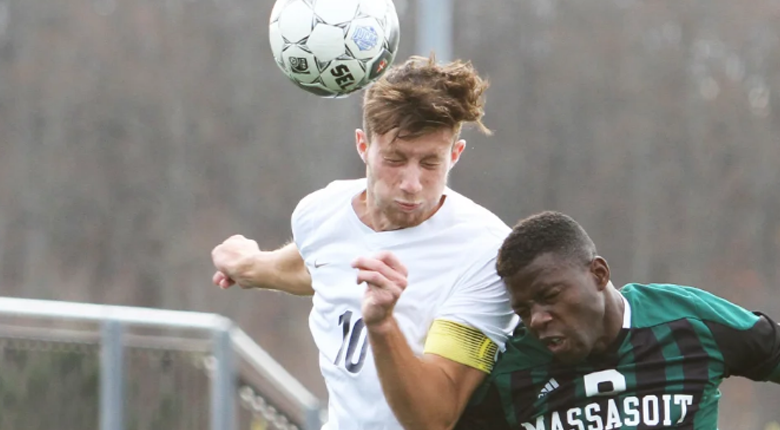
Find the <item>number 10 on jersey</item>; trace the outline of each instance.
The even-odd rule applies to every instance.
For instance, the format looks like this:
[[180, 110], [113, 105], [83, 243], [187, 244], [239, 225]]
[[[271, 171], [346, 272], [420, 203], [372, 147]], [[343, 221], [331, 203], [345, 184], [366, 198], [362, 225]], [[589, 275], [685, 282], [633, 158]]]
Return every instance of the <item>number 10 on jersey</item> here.
[[[334, 362], [338, 366], [344, 365], [345, 369], [351, 373], [358, 373], [361, 369], [364, 363], [368, 345], [368, 341], [365, 337], [365, 325], [362, 318], [358, 318], [352, 325], [352, 311], [345, 311], [339, 318], [339, 324], [342, 329], [342, 342]], [[362, 340], [362, 345], [356, 358], [356, 350], [358, 345]]]

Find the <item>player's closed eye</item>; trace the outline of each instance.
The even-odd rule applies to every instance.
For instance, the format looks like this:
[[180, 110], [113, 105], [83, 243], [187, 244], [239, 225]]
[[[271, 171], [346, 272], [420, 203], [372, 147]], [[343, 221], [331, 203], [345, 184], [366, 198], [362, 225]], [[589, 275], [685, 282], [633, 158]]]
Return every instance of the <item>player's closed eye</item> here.
[[396, 166], [399, 165], [403, 164], [404, 160], [403, 159], [393, 158], [384, 157], [384, 160], [387, 164]]
[[546, 303], [550, 303], [554, 301], [558, 297], [560, 293], [560, 289], [555, 289], [547, 292], [542, 296], [542, 301]]

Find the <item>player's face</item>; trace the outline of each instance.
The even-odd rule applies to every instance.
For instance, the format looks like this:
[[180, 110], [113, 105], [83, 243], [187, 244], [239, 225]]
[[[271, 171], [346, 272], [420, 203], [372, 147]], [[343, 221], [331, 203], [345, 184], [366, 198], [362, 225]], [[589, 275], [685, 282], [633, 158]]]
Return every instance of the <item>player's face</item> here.
[[[586, 358], [603, 338], [605, 325], [605, 295], [603, 291], [608, 281], [608, 271], [605, 277], [600, 269], [595, 274], [593, 268], [594, 263], [587, 265], [569, 262], [551, 252], [538, 257], [527, 267], [505, 281], [510, 291], [512, 307], [532, 334], [538, 338], [554, 355], [560, 361], [566, 363], [576, 363]], [[604, 261], [599, 258], [597, 263]]]
[[363, 130], [356, 131], [357, 148], [360, 155], [366, 164], [367, 185], [366, 202], [366, 210], [368, 215], [365, 219], [376, 231], [391, 230], [416, 226], [432, 216], [440, 206], [449, 171], [458, 160], [465, 147], [465, 141], [456, 139], [455, 130], [442, 129], [416, 138], [406, 139], [393, 139], [395, 132], [374, 136], [370, 144]]

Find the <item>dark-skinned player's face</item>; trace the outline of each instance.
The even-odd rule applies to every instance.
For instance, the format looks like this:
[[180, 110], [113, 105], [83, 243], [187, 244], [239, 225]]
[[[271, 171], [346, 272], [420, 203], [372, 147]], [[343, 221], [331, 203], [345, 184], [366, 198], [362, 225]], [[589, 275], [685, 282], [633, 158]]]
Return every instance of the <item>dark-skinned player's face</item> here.
[[588, 356], [605, 331], [605, 297], [604, 290], [609, 281], [609, 270], [605, 260], [599, 257], [588, 263], [571, 261], [551, 252], [539, 256], [522, 270], [505, 280], [510, 293], [512, 306], [532, 335], [536, 336], [554, 355], [559, 361], [570, 364], [579, 362]]

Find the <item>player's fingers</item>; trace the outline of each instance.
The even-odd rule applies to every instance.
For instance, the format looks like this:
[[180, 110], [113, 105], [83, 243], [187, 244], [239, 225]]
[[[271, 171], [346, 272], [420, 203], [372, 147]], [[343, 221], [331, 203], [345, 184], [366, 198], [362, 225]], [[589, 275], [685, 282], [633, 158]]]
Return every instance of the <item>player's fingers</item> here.
[[406, 277], [408, 276], [408, 271], [406, 267], [395, 254], [389, 251], [382, 251], [374, 257], [383, 262], [391, 268]]
[[212, 278], [212, 281], [215, 285], [220, 286], [221, 283], [225, 276], [224, 275], [222, 272], [216, 271], [218, 272], [215, 272]]
[[357, 283], [359, 284], [365, 282], [371, 287], [373, 287], [393, 291], [398, 290], [399, 292], [406, 288], [406, 279], [394, 280], [390, 279], [380, 272], [372, 270], [359, 270], [357, 276]]
[[375, 258], [367, 257], [359, 257], [353, 262], [352, 267], [365, 271], [371, 271], [379, 273], [386, 279], [397, 284], [402, 288], [405, 288], [407, 284], [407, 280], [405, 275], [392, 268], [382, 261]]
[[223, 273], [218, 271], [214, 274], [212, 279], [213, 283], [223, 289], [227, 289], [234, 284], [234, 281], [228, 277]]
[[390, 280], [380, 272], [373, 270], [359, 269], [357, 274], [356, 281], [359, 284], [364, 282], [371, 285], [381, 288], [386, 288], [391, 284]]

